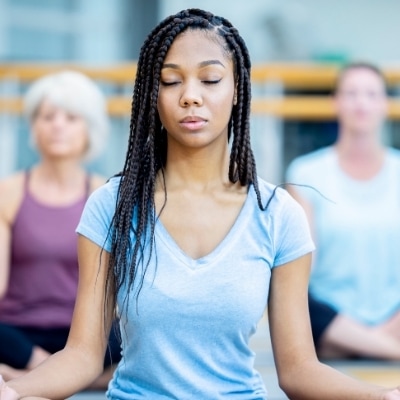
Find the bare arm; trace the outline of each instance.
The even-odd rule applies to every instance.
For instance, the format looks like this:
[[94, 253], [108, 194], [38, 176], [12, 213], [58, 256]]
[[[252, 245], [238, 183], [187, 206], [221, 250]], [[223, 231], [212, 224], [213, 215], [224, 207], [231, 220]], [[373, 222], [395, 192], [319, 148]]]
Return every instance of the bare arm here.
[[400, 390], [390, 390], [360, 382], [330, 367], [319, 362], [316, 356], [312, 340], [311, 329], [309, 320], [307, 288], [311, 259], [311, 255], [307, 255], [294, 261], [273, 269], [269, 302], [269, 320], [271, 332], [271, 338], [280, 385], [290, 399], [323, 400], [389, 400], [400, 399]]
[[10, 229], [9, 225], [4, 216], [0, 210], [0, 299], [4, 296], [7, 288], [9, 276], [9, 270], [10, 248], [11, 243], [10, 238]]
[[56, 399], [64, 399], [85, 388], [100, 374], [103, 368], [103, 361], [113, 314], [111, 308], [106, 310], [106, 317], [104, 316], [105, 290], [104, 290], [109, 258], [105, 251], [100, 258], [101, 248], [83, 236], [79, 236], [78, 241], [79, 273], [79, 280], [78, 291], [70, 333], [65, 348], [59, 352], [54, 354], [32, 371], [20, 378], [8, 382], [7, 385], [16, 390], [21, 397], [34, 396]]
[[21, 203], [23, 192], [23, 173], [18, 173], [0, 181], [0, 299], [4, 296], [8, 286], [10, 266], [11, 231], [11, 227]]

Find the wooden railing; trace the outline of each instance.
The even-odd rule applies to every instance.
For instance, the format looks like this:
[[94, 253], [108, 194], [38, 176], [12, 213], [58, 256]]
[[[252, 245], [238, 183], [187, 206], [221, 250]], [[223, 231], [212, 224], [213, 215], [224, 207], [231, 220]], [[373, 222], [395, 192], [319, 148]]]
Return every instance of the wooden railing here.
[[93, 79], [103, 81], [110, 82], [119, 85], [133, 83], [136, 72], [136, 63], [133, 62], [129, 63], [98, 67], [69, 63], [6, 63], [0, 64], [0, 79], [11, 78], [17, 79], [21, 82], [26, 83], [33, 81], [47, 74], [62, 70], [68, 69], [80, 71]]
[[[254, 97], [252, 103], [252, 112], [256, 115], [271, 115], [286, 119], [311, 120], [329, 120], [335, 118], [335, 113], [331, 97], [327, 95], [318, 95], [318, 91], [328, 91], [333, 87], [338, 71], [338, 67], [334, 65], [314, 64], [257, 64], [252, 67], [252, 83], [261, 87], [276, 83], [286, 90], [294, 90], [312, 92], [317, 93], [304, 96], [286, 95], [276, 97], [272, 95]], [[0, 64], [0, 81], [6, 79], [14, 79], [18, 82], [29, 83], [46, 74], [60, 70], [69, 69], [81, 71], [93, 79], [123, 87], [128, 85], [133, 86], [134, 79], [136, 72], [136, 64], [132, 62], [113, 66], [93, 67], [71, 64], [31, 64], [27, 63], [13, 64]], [[108, 109], [111, 116], [120, 117], [130, 115], [131, 99], [127, 96], [109, 96], [108, 101]], [[5, 112], [17, 114], [22, 111], [22, 101], [20, 97], [0, 98], [0, 112]], [[392, 67], [384, 68], [383, 72], [390, 87], [400, 86], [400, 65], [398, 68]], [[400, 120], [400, 99], [390, 98], [388, 115], [390, 119]]]

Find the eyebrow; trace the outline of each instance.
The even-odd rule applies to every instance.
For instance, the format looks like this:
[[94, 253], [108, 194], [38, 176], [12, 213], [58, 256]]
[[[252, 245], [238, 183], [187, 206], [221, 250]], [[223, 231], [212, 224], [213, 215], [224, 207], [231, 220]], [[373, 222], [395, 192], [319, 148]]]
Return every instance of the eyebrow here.
[[[219, 65], [225, 68], [225, 66], [218, 60], [207, 60], [199, 63], [198, 66], [202, 68], [210, 65]], [[167, 68], [175, 69], [179, 69], [179, 65], [178, 64], [170, 63], [165, 63], [167, 64], [163, 64], [162, 69]]]

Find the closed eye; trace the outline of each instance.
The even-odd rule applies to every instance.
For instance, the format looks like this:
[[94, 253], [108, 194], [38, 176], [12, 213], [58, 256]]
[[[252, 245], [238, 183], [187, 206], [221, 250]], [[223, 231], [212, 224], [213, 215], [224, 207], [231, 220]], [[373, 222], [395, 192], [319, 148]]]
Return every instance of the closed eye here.
[[172, 86], [177, 84], [180, 82], [176, 81], [168, 82], [164, 81], [160, 81], [160, 84], [163, 86]]
[[219, 79], [215, 80], [203, 80], [202, 82], [205, 84], [209, 85], [218, 84], [221, 80], [222, 79]]

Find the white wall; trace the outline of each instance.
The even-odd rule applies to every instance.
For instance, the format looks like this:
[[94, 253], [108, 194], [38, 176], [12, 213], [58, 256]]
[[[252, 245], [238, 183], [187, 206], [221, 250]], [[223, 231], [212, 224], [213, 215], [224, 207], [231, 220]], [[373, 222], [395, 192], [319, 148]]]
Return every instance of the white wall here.
[[400, 48], [398, 39], [400, 35], [400, 26], [399, 22], [400, 10], [400, 0], [302, 0], [303, 4], [308, 8], [315, 31], [318, 36], [319, 45], [321, 49], [343, 50], [356, 59], [366, 59], [377, 63], [400, 62]]
[[[292, 42], [292, 52], [304, 59], [317, 56], [344, 57], [362, 59], [378, 63], [389, 63], [400, 62], [400, 48], [399, 44], [400, 32], [400, 0], [253, 0], [249, 1], [237, 0], [222, 1], [214, 0], [161, 0], [160, 17], [161, 18], [187, 7], [199, 7], [228, 18], [239, 30], [248, 45], [253, 61], [281, 59], [287, 59], [291, 57], [281, 49]], [[276, 35], [274, 40], [267, 28], [268, 22], [278, 28], [278, 33], [283, 33], [284, 37]], [[279, 44], [277, 49], [273, 44]]]

